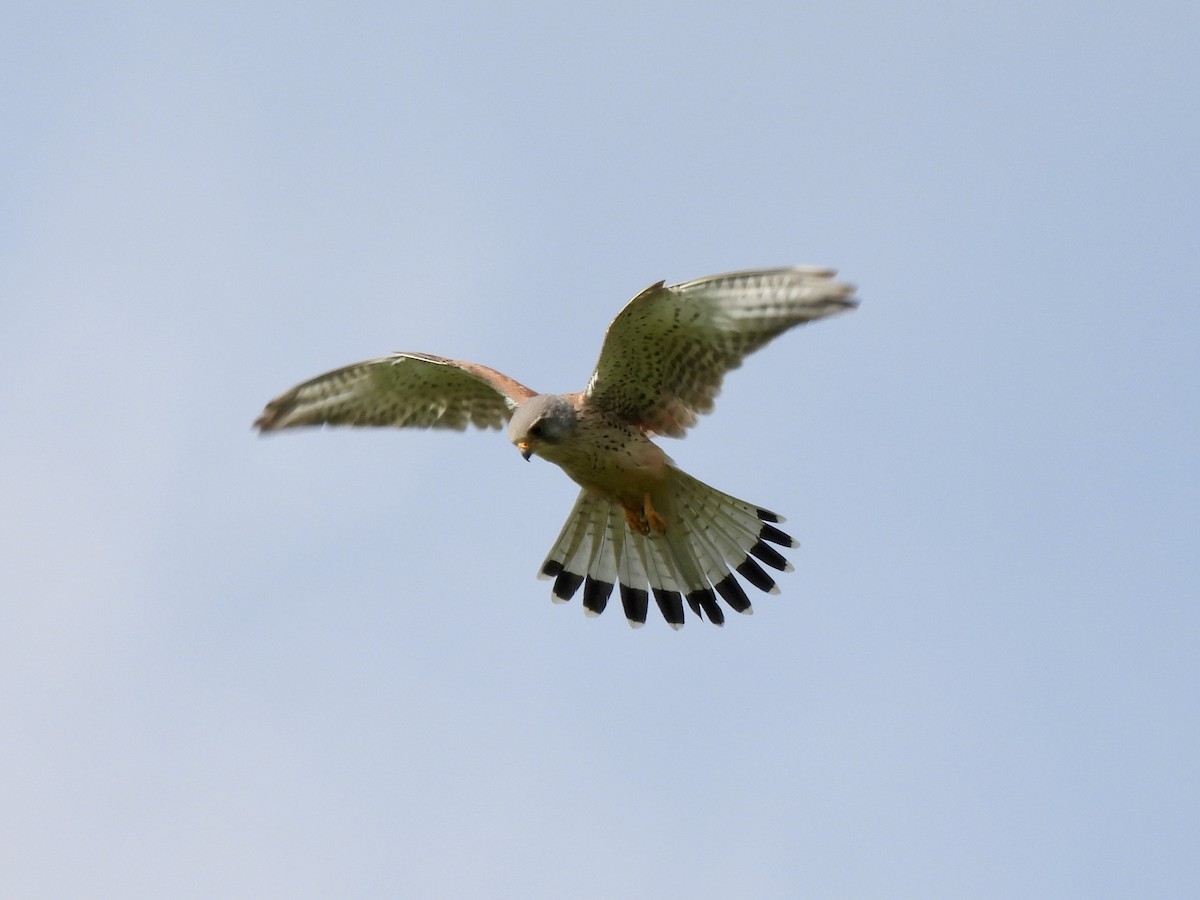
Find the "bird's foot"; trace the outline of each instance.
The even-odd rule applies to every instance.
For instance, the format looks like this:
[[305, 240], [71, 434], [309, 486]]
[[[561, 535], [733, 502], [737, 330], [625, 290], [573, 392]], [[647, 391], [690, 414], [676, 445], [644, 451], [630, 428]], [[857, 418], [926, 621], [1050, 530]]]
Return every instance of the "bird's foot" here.
[[643, 495], [642, 508], [626, 506], [622, 507], [629, 529], [648, 536], [652, 531], [661, 535], [665, 533], [667, 527], [667, 523], [654, 507], [649, 492]]
[[652, 529], [660, 535], [665, 533], [667, 526], [666, 522], [657, 511], [654, 507], [649, 493], [644, 494], [644, 518], [649, 529]]
[[622, 507], [629, 528], [632, 531], [643, 534], [648, 534], [650, 530], [641, 510], [627, 506]]

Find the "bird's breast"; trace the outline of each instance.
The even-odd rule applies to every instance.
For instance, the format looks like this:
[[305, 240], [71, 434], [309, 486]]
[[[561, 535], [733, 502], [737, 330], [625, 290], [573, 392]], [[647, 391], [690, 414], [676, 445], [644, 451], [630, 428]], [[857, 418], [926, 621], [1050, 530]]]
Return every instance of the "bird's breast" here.
[[577, 483], [593, 492], [626, 505], [640, 504], [645, 494], [654, 492], [669, 475], [671, 461], [661, 449], [633, 427], [605, 422], [583, 423], [569, 439], [556, 447], [554, 455], [546, 457], [556, 463]]

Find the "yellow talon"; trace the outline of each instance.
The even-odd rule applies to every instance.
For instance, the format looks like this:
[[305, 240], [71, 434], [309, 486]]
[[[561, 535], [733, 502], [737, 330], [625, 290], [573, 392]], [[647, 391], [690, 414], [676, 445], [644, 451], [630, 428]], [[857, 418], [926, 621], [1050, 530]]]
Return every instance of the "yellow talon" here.
[[623, 506], [623, 511], [628, 525], [631, 530], [640, 533], [645, 534], [649, 534], [649, 528], [644, 520], [640, 511], [632, 508]]
[[650, 494], [646, 493], [643, 497], [642, 508], [623, 506], [623, 511], [628, 525], [631, 530], [648, 536], [652, 531], [662, 534], [666, 531], [667, 523], [653, 506]]
[[644, 494], [644, 517], [648, 527], [644, 533], [648, 533], [650, 528], [660, 534], [665, 533], [667, 526], [667, 522], [662, 518], [654, 507], [649, 493]]

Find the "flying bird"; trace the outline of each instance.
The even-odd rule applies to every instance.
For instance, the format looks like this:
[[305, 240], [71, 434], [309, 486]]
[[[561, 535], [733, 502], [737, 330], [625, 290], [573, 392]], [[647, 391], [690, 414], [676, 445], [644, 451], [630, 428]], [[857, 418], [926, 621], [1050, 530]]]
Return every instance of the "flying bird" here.
[[788, 329], [856, 306], [854, 286], [836, 281], [832, 269], [797, 267], [725, 273], [667, 287], [662, 280], [636, 295], [609, 325], [595, 369], [583, 391], [569, 394], [541, 394], [482, 364], [403, 351], [337, 369], [294, 387], [270, 402], [254, 424], [263, 433], [300, 426], [331, 425], [431, 428], [508, 428], [508, 437], [527, 461], [534, 455], [560, 466], [582, 489], [538, 576], [553, 580], [552, 600], [566, 603], [582, 588], [582, 606], [590, 616], [603, 612], [615, 587], [630, 626], [645, 624], [651, 596], [671, 627], [683, 627], [685, 604], [698, 616], [721, 626], [725, 617], [717, 597], [738, 613], [752, 613], [750, 601], [734, 572], [754, 588], [775, 595], [779, 588], [763, 566], [783, 572], [792, 568], [776, 547], [795, 547], [797, 542], [777, 527], [782, 516], [721, 492], [681, 471], [651, 437], [682, 437], [699, 415], [710, 412], [726, 371], [739, 367], [745, 357]]

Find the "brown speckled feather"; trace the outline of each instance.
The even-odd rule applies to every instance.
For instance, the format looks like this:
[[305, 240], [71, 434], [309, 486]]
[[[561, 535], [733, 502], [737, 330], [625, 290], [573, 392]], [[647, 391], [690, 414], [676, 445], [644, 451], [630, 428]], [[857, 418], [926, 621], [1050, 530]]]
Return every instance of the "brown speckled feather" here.
[[330, 425], [464, 429], [469, 425], [491, 429], [503, 427], [517, 405], [536, 393], [507, 376], [480, 364], [415, 353], [398, 353], [391, 356], [362, 362], [326, 373], [293, 388], [271, 401], [254, 425], [264, 432], [297, 426]]
[[642, 291], [615, 317], [607, 332], [598, 362], [585, 393], [588, 402], [618, 414], [652, 432], [681, 438], [699, 415], [711, 411], [725, 373], [741, 365], [743, 358], [789, 328], [854, 307], [853, 286], [835, 281], [833, 270], [814, 268], [783, 268], [717, 275], [668, 287], [661, 282]]

